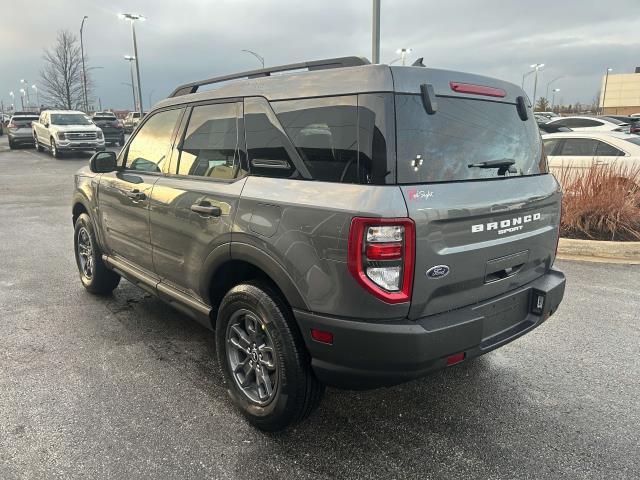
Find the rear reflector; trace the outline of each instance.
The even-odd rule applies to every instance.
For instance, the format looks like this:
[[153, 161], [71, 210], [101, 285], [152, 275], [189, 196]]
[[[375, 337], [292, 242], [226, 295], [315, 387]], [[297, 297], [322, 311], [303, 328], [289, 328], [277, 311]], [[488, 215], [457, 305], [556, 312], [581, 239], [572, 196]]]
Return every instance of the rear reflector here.
[[331, 345], [332, 343], [333, 345], [333, 335], [331, 332], [319, 330], [317, 329], [311, 329], [311, 335], [313, 339], [319, 342]]
[[498, 97], [502, 98], [506, 96], [506, 92], [502, 89], [479, 85], [456, 82], [450, 82], [450, 88], [454, 91], [458, 93], [464, 93], [476, 95], [480, 95], [494, 97]]
[[454, 354], [448, 357], [447, 356], [446, 363], [447, 366], [451, 366], [461, 362], [465, 359], [465, 354], [466, 353], [462, 352], [460, 353]]
[[390, 243], [386, 244], [368, 244], [366, 247], [366, 257], [371, 260], [385, 260], [400, 259], [402, 256], [403, 247], [402, 243]]

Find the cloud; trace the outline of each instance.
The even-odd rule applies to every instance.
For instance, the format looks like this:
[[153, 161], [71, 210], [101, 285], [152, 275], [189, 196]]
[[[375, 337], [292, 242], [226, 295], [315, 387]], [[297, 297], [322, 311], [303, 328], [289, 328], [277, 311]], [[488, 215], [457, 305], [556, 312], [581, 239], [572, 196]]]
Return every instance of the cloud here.
[[[43, 48], [52, 44], [58, 29], [65, 28], [77, 33], [83, 15], [90, 16], [85, 25], [85, 49], [92, 65], [104, 68], [93, 70], [96, 92], [104, 107], [127, 108], [131, 103], [129, 64], [121, 57], [132, 52], [131, 32], [127, 23], [117, 18], [117, 12], [128, 11], [145, 14], [149, 20], [137, 26], [144, 103], [161, 100], [178, 84], [219, 74], [256, 68], [258, 60], [240, 50], [252, 49], [264, 56], [268, 65], [346, 55], [370, 56], [371, 0], [324, 0], [320, 2], [302, 2], [298, 0], [196, 0], [166, 1], [118, 0], [107, 2], [80, 0], [34, 1], [32, 12], [26, 16], [22, 2], [4, 2], [0, 24], [4, 46], [0, 74], [0, 98], [7, 104], [10, 90], [18, 91], [20, 77], [37, 82]], [[609, 2], [580, 0], [523, 2], [504, 0], [382, 0], [381, 59], [388, 62], [397, 57], [395, 50], [401, 47], [413, 47], [412, 59], [423, 56], [428, 66], [473, 72], [519, 83], [531, 63], [544, 62], [546, 66], [539, 76], [538, 92], [544, 92], [548, 81], [561, 76], [553, 85], [560, 88], [565, 103], [589, 102], [598, 90], [603, 72], [608, 65], [618, 72], [633, 72], [640, 40], [636, 32], [639, 3], [635, 0], [618, 0], [613, 8]], [[532, 79], [530, 75], [525, 86], [532, 96]]]

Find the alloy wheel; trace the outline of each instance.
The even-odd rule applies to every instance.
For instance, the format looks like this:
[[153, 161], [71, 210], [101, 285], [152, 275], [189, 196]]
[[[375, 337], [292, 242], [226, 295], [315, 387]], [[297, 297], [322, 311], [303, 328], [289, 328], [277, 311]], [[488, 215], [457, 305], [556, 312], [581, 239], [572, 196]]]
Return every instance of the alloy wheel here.
[[226, 353], [232, 375], [238, 387], [251, 402], [263, 406], [271, 402], [277, 393], [279, 375], [276, 352], [273, 341], [264, 323], [257, 314], [246, 309], [238, 309], [232, 316], [228, 324], [226, 332]]
[[93, 257], [93, 251], [91, 239], [89, 232], [85, 227], [81, 227], [78, 232], [77, 239], [77, 249], [81, 272], [89, 281], [93, 275], [93, 268], [94, 264]]

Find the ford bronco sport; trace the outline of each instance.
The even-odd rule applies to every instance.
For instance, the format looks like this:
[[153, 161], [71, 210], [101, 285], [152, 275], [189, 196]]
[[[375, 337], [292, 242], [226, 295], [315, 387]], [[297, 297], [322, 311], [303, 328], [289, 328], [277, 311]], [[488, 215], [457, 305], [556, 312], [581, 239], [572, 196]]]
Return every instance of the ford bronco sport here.
[[[75, 253], [81, 281], [89, 292], [108, 294], [124, 277], [215, 331], [218, 363], [233, 401], [257, 428], [276, 431], [306, 417], [319, 403], [325, 385], [361, 389], [396, 384], [489, 352], [536, 328], [555, 312], [564, 294], [565, 276], [553, 268], [560, 220], [561, 189], [549, 169], [529, 100], [518, 86], [491, 78], [430, 68], [374, 65], [361, 58], [347, 57], [285, 66], [214, 78], [181, 86], [149, 113], [117, 157], [113, 152], [99, 152], [76, 174], [73, 207]], [[218, 89], [198, 92], [199, 87], [222, 82]]]

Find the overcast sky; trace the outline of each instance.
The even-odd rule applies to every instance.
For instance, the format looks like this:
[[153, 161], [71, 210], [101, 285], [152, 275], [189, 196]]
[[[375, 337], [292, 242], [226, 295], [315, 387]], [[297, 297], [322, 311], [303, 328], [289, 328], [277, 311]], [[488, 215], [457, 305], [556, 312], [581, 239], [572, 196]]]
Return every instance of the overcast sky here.
[[[131, 89], [122, 83], [130, 81], [129, 65], [122, 56], [133, 53], [129, 24], [116, 16], [120, 11], [144, 14], [149, 19], [136, 27], [145, 107], [162, 99], [178, 84], [215, 75], [256, 68], [259, 62], [241, 49], [258, 51], [270, 65], [348, 55], [371, 56], [371, 0], [152, 0], [32, 0], [28, 1], [2, 0], [0, 20], [0, 97], [7, 105], [10, 90], [19, 91], [21, 77], [37, 84], [42, 62], [42, 50], [54, 42], [57, 29], [68, 29], [77, 34], [83, 15], [88, 15], [84, 32], [85, 53], [94, 69], [95, 96], [100, 97], [104, 108], [131, 108]], [[519, 0], [382, 0], [381, 60], [390, 63], [399, 47], [413, 47], [412, 59], [422, 56], [427, 66], [472, 72], [496, 77], [519, 84], [531, 63], [546, 63], [539, 79], [538, 96], [545, 94], [547, 82], [562, 75], [552, 86], [562, 89], [558, 98], [565, 103], [590, 102], [599, 89], [603, 73], [609, 65], [617, 73], [631, 73], [640, 62], [640, 0], [539, 0], [532, 2]], [[532, 97], [533, 79], [531, 75], [524, 86]]]

